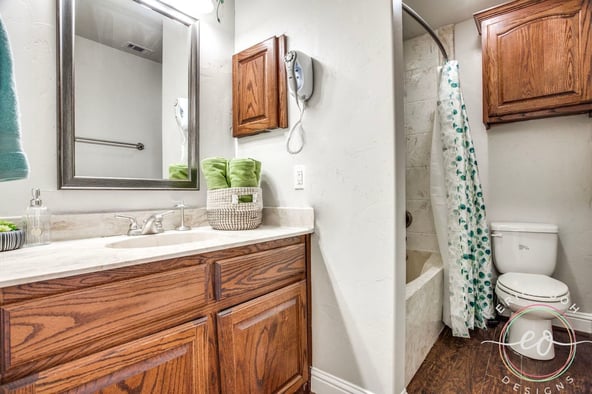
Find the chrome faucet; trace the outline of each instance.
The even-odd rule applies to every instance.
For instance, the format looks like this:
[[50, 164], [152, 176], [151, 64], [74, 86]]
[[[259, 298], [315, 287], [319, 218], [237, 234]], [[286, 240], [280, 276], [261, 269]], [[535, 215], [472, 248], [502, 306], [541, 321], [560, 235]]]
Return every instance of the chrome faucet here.
[[150, 234], [155, 234], [165, 232], [162, 224], [162, 220], [164, 216], [170, 214], [174, 212], [173, 210], [169, 210], [164, 212], [150, 215], [143, 223], [142, 233], [143, 235]]
[[142, 234], [142, 230], [139, 226], [135, 218], [130, 216], [117, 214], [116, 213], [115, 218], [122, 219], [128, 219], [130, 223], [128, 230], [127, 235], [131, 236], [134, 235], [140, 235]]
[[153, 214], [143, 221], [143, 226], [140, 228], [135, 218], [130, 216], [116, 214], [115, 217], [129, 220], [130, 224], [127, 235], [132, 236], [139, 235], [156, 234], [164, 232], [162, 221], [163, 217], [174, 212], [173, 210], [171, 210], [160, 213]]

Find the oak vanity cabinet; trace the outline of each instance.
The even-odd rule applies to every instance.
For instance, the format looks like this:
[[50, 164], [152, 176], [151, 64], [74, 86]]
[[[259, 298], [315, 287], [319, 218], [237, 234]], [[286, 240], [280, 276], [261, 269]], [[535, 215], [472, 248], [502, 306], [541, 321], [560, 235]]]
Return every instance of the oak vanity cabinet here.
[[310, 270], [309, 235], [303, 235], [234, 248], [104, 271], [8, 287], [0, 288], [0, 393], [244, 393], [308, 392], [310, 357], [310, 311], [308, 307]]
[[488, 126], [492, 124], [588, 112], [592, 110], [592, 33], [591, 25], [592, 11], [592, 0], [517, 0], [476, 13], [474, 18], [482, 38], [483, 85], [483, 121]]

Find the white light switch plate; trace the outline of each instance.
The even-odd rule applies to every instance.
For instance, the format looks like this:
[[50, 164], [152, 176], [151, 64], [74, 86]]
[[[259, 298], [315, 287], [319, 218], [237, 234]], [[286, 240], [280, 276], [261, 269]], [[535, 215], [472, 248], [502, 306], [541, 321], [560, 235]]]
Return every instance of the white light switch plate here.
[[305, 166], [303, 165], [295, 165], [294, 168], [293, 179], [294, 185], [294, 189], [297, 190], [304, 190], [305, 188]]

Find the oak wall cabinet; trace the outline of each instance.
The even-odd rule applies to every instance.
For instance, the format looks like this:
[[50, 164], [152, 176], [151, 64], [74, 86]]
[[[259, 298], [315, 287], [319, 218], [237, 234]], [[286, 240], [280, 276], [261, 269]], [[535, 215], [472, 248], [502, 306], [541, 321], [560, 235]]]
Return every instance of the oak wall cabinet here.
[[286, 37], [283, 35], [278, 37], [272, 37], [234, 55], [232, 59], [233, 69], [233, 137], [241, 137], [251, 135], [277, 128], [288, 128], [286, 74], [284, 63], [284, 56], [286, 52]]
[[479, 12], [473, 15], [482, 38], [483, 86], [483, 121], [488, 126], [492, 124], [589, 112], [592, 108], [592, 33], [591, 25], [592, 11], [592, 0], [517, 0]]
[[0, 394], [41, 393], [184, 393], [188, 394], [219, 393], [309, 393], [310, 387], [311, 345], [310, 338], [310, 235], [303, 235], [233, 248], [58, 279], [0, 288]]

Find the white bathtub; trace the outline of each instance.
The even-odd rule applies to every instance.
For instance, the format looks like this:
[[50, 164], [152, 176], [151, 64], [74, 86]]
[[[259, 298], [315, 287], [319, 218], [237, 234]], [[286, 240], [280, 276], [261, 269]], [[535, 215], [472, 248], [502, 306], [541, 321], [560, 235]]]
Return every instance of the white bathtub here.
[[406, 353], [405, 384], [407, 385], [417, 371], [435, 342], [444, 326], [442, 322], [442, 303], [443, 281], [442, 261], [440, 255], [437, 253], [408, 250], [406, 268]]

